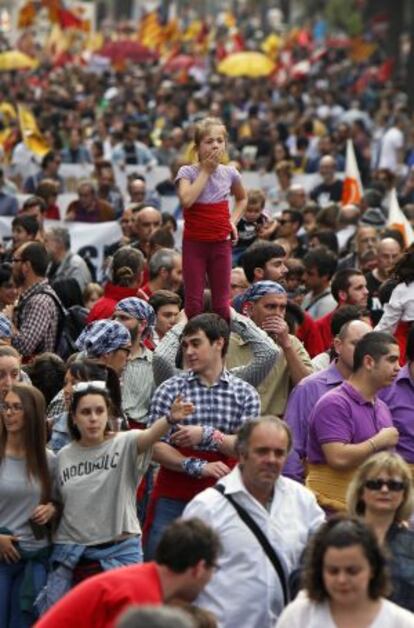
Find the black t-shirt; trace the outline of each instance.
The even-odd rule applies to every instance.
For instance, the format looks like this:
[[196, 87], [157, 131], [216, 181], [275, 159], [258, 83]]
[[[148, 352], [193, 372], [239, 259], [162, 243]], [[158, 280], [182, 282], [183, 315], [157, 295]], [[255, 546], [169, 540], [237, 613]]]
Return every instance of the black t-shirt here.
[[372, 270], [365, 275], [367, 283], [367, 288], [369, 292], [368, 303], [368, 307], [371, 313], [371, 318], [374, 326], [378, 323], [382, 316], [383, 312], [383, 307], [380, 301], [379, 296], [379, 290], [383, 282], [382, 282], [375, 277]]
[[312, 199], [321, 206], [326, 206], [330, 202], [338, 202], [342, 199], [342, 194], [343, 182], [340, 180], [335, 180], [332, 184], [328, 184], [322, 183], [313, 189], [310, 195]]
[[262, 213], [255, 222], [248, 222], [242, 217], [237, 224], [238, 238], [237, 248], [248, 248], [257, 238], [257, 231], [258, 227], [262, 226], [267, 223], [267, 219]]
[[134, 143], [129, 143], [126, 142], [123, 144], [123, 148], [125, 156], [125, 163], [128, 165], [137, 165], [138, 163], [136, 151]]

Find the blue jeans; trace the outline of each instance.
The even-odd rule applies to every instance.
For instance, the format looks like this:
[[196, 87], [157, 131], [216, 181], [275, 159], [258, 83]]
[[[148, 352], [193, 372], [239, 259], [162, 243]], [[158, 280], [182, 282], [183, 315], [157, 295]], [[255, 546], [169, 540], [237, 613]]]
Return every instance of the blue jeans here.
[[164, 530], [172, 521], [181, 516], [187, 502], [182, 500], [177, 500], [161, 497], [156, 503], [153, 522], [150, 529], [144, 549], [144, 557], [146, 561], [150, 561], [154, 559], [157, 546], [164, 531]]
[[[23, 579], [26, 561], [20, 559], [17, 563], [9, 564], [0, 561], [0, 624], [1, 628], [27, 628], [33, 624], [37, 618], [37, 615], [33, 609], [33, 613], [22, 613], [20, 609], [20, 589]], [[39, 591], [46, 584], [47, 574], [45, 567], [39, 563], [33, 563], [33, 578], [35, 591]]]

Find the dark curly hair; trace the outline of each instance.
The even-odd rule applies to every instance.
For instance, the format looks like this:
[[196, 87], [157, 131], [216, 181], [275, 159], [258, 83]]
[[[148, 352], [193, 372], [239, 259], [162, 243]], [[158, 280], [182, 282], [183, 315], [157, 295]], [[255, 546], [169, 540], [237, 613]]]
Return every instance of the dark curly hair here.
[[404, 253], [400, 260], [398, 261], [393, 270], [393, 277], [399, 281], [408, 284], [414, 281], [414, 244], [411, 244]]
[[316, 533], [306, 551], [305, 558], [305, 567], [303, 583], [309, 598], [314, 602], [321, 603], [330, 597], [325, 587], [324, 576], [324, 560], [327, 550], [331, 547], [340, 549], [355, 546], [361, 546], [364, 554], [370, 565], [372, 574], [368, 590], [369, 597], [374, 600], [389, 594], [390, 586], [385, 558], [380, 548], [373, 531], [358, 519], [338, 515], [328, 520]]

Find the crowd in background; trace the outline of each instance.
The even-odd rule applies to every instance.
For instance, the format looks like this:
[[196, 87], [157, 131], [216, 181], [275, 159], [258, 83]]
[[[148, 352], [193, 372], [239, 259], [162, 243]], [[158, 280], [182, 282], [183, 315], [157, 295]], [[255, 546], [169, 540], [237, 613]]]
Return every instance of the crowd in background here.
[[[312, 68], [291, 78], [231, 78], [214, 71], [214, 54], [210, 51], [207, 69], [170, 73], [157, 61], [97, 71], [73, 64], [0, 74], [0, 119], [9, 139], [1, 144], [0, 217], [11, 217], [11, 238], [4, 227], [0, 272], [0, 625], [15, 628], [31, 625], [50, 608], [38, 626], [88, 625], [88, 616], [109, 626], [129, 603], [160, 604], [179, 597], [211, 612], [193, 618], [193, 625], [251, 628], [282, 626], [413, 626], [414, 570], [412, 471], [414, 463], [414, 237], [414, 137], [406, 93], [390, 78], [380, 45], [368, 59], [351, 60], [346, 46], [332, 39], [318, 56], [315, 30], [308, 29], [309, 38], [292, 40], [290, 67], [312, 56]], [[197, 131], [207, 118], [226, 129], [226, 165], [246, 192], [231, 251], [230, 307], [228, 321], [216, 315], [212, 281], [204, 293], [204, 313], [187, 316], [189, 278], [183, 281], [182, 227], [188, 213], [180, 186], [185, 168], [196, 163]], [[105, 242], [103, 265], [97, 268], [71, 235], [71, 224], [112, 222], [114, 237]], [[123, 600], [107, 594], [117, 588], [115, 568], [145, 562], [151, 561], [139, 575], [145, 593], [130, 589]], [[22, 103], [32, 110], [47, 148], [40, 156], [24, 136], [12, 110]], [[351, 139], [364, 191], [359, 200], [344, 203], [347, 142]], [[246, 509], [265, 534], [277, 557], [245, 527], [233, 502]], [[408, 221], [402, 230], [390, 220], [391, 205], [397, 203]], [[63, 164], [86, 172], [74, 185], [61, 175]], [[188, 620], [171, 610], [171, 625], [166, 613], [162, 626], [187, 626]], [[127, 617], [118, 626], [151, 626], [143, 610], [143, 625]], [[155, 183], [154, 171], [166, 166], [170, 174]], [[239, 25], [247, 40], [254, 37], [247, 20]], [[107, 592], [99, 601], [94, 581]], [[67, 192], [76, 193], [68, 204], [62, 200]]]

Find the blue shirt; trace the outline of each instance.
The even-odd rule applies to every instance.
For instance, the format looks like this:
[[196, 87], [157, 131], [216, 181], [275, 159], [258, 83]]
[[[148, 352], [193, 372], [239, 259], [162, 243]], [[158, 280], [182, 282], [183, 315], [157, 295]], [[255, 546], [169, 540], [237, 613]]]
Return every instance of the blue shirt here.
[[18, 203], [17, 198], [2, 191], [0, 191], [0, 216], [15, 216], [18, 211]]

